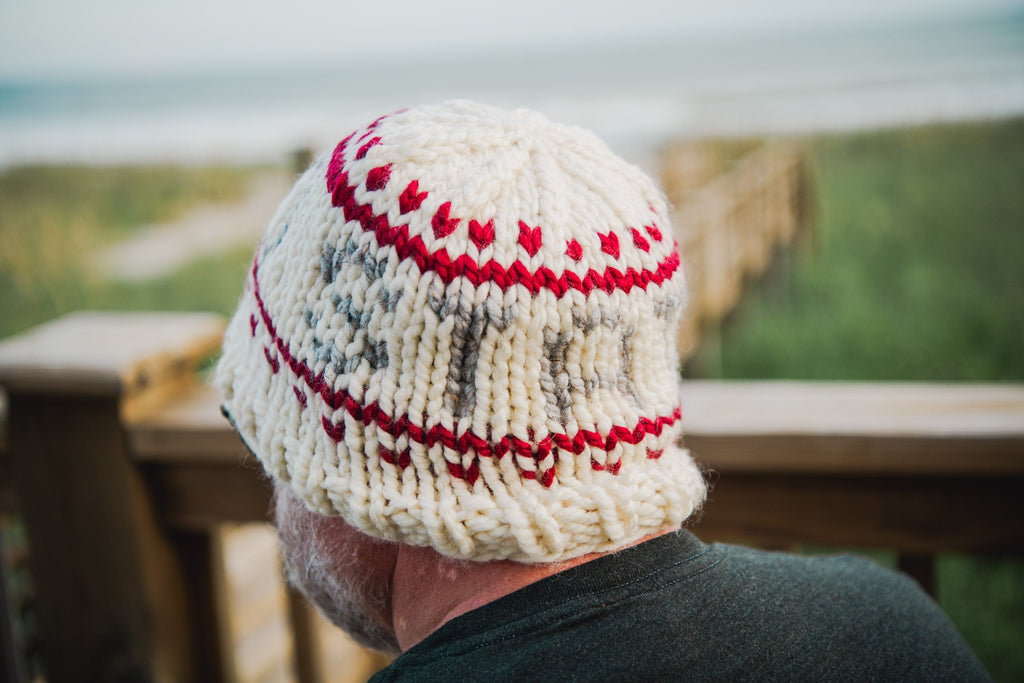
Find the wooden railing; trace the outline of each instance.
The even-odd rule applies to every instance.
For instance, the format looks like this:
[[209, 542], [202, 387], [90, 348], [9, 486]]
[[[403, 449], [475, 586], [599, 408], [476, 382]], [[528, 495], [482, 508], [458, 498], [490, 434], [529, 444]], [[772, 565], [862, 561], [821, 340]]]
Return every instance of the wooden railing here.
[[685, 359], [696, 350], [702, 327], [715, 324], [733, 309], [738, 302], [745, 282], [762, 274], [778, 249], [809, 231], [811, 224], [810, 180], [807, 165], [798, 147], [781, 143], [753, 146], [729, 154], [709, 141], [673, 144], [665, 149], [662, 160], [661, 179], [674, 209], [673, 225], [683, 259], [689, 296], [687, 311], [679, 331], [680, 352]]
[[[267, 520], [269, 483], [219, 413], [216, 393], [195, 379], [195, 365], [218, 346], [223, 321], [207, 314], [75, 314], [0, 344], [0, 385], [7, 389], [7, 405], [0, 408], [0, 503], [23, 514], [29, 533], [44, 657], [51, 682], [125, 676], [163, 680], [233, 680], [236, 668], [229, 643], [219, 529], [226, 523]], [[1023, 386], [756, 382], [688, 382], [684, 391], [686, 444], [706, 468], [713, 488], [694, 529], [702, 538], [784, 548], [805, 544], [891, 548], [927, 587], [932, 557], [940, 552], [1019, 553], [1024, 546], [1024, 395]], [[291, 611], [300, 681], [321, 680], [309, 610], [292, 595]]]

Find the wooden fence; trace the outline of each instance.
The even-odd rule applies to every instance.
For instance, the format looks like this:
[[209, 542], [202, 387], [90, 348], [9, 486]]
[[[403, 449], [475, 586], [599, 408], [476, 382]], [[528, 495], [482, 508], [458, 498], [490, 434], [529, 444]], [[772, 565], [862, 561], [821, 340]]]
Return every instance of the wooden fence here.
[[[7, 389], [6, 419], [0, 419], [0, 502], [23, 515], [29, 533], [44, 659], [51, 682], [91, 679], [233, 680], [236, 672], [226, 612], [220, 528], [227, 523], [267, 520], [268, 483], [220, 414], [215, 392], [195, 380], [195, 366], [218, 346], [222, 321], [210, 315], [78, 313], [0, 344], [0, 384]], [[939, 552], [1019, 553], [1024, 542], [1024, 386], [690, 382], [685, 391], [686, 443], [709, 472], [714, 488], [694, 530], [705, 539], [746, 542], [775, 548], [808, 544], [891, 548], [927, 585], [931, 557]], [[317, 650], [308, 608], [291, 599], [299, 680], [319, 680]]]
[[702, 326], [716, 323], [738, 304], [744, 282], [762, 274], [779, 248], [808, 232], [811, 226], [810, 177], [804, 157], [794, 145], [781, 143], [730, 149], [723, 144], [691, 142], [667, 146], [662, 159], [661, 179], [674, 210], [673, 223], [683, 259], [690, 299], [679, 334], [681, 353], [685, 359], [695, 351]]

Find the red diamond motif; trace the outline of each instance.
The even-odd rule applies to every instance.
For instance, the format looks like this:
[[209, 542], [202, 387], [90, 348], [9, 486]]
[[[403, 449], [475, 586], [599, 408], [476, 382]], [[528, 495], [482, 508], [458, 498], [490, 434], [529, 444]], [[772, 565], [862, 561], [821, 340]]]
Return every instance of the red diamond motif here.
[[469, 225], [469, 236], [478, 249], [482, 249], [492, 243], [495, 237], [494, 220], [492, 219], [485, 224], [481, 224], [475, 220], [470, 220]]
[[567, 243], [566, 253], [569, 257], [578, 262], [582, 259], [582, 250], [581, 246], [576, 239], [570, 239]]
[[610, 232], [606, 234], [598, 233], [602, 247], [602, 251], [618, 259], [620, 255], [618, 236], [614, 233]]
[[541, 245], [541, 230], [539, 226], [530, 228], [524, 221], [519, 221], [520, 235], [519, 242], [530, 256], [535, 256]]
[[367, 176], [366, 185], [367, 190], [372, 191], [376, 191], [382, 189], [387, 183], [390, 177], [391, 165], [389, 164], [384, 166], [375, 168], [370, 170]]
[[435, 237], [440, 238], [449, 235], [455, 230], [461, 220], [457, 218], [449, 218], [449, 214], [451, 207], [451, 202], [446, 202], [439, 207], [432, 220], [432, 226]]
[[400, 214], [405, 214], [418, 209], [427, 196], [427, 192], [418, 193], [418, 180], [413, 180], [402, 193], [399, 198]]
[[381, 137], [374, 137], [359, 148], [355, 157], [356, 161], [357, 160], [363, 159], [371, 148], [375, 146], [381, 142]]
[[649, 252], [650, 248], [650, 244], [648, 242], [641, 234], [636, 228], [631, 228], [633, 239], [635, 246], [645, 252]]

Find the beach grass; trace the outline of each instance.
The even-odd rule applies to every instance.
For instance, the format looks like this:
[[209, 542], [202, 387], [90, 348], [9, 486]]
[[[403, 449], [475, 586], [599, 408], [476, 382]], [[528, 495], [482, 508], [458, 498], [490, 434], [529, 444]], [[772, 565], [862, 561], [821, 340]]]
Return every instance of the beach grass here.
[[[686, 373], [693, 377], [745, 379], [878, 380], [996, 382], [1024, 380], [1024, 119], [1001, 122], [940, 126], [814, 138], [802, 141], [814, 165], [819, 206], [813, 239], [778, 258], [765, 276], [746, 288], [739, 307], [718, 327], [708, 330]], [[1024, 680], [1024, 565], [1019, 559], [943, 556], [937, 562], [938, 599], [997, 681]]]
[[[140, 285], [138, 289], [105, 283], [88, 272], [83, 256], [99, 247], [127, 237], [143, 225], [173, 220], [199, 204], [241, 199], [256, 169], [224, 166], [204, 167], [168, 166], [123, 167], [37, 166], [6, 169], [0, 177], [0, 338], [79, 308], [205, 308], [217, 302], [216, 310], [228, 310], [235, 298], [226, 299], [229, 291], [237, 288], [240, 278], [223, 292], [202, 292], [195, 287], [196, 269], [189, 267], [166, 283], [159, 295], [145, 296], [154, 285]], [[202, 277], [215, 278], [219, 267]]]

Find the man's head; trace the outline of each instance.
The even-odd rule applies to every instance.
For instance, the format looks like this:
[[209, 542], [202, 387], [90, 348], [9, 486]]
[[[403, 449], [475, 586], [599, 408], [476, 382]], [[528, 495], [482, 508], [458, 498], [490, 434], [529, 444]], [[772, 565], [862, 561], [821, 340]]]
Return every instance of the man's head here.
[[651, 532], [681, 524], [701, 503], [706, 492], [700, 472], [678, 443], [681, 429], [675, 328], [685, 302], [682, 269], [661, 192], [642, 172], [619, 159], [588, 131], [547, 122], [540, 114], [455, 102], [397, 112], [359, 129], [313, 163], [280, 206], [257, 252], [244, 294], [226, 335], [216, 380], [224, 395], [224, 410], [272, 477], [315, 513], [339, 518], [370, 537], [434, 549], [445, 556], [480, 561], [552, 562], [624, 547]]

